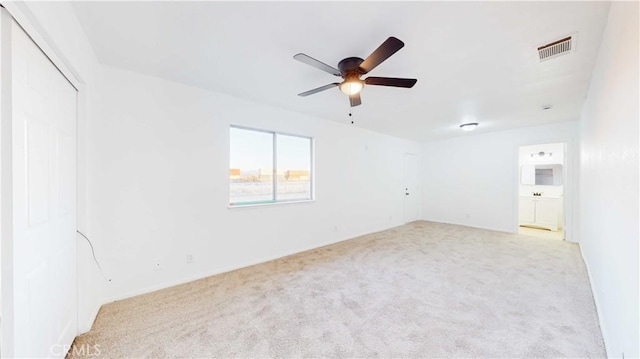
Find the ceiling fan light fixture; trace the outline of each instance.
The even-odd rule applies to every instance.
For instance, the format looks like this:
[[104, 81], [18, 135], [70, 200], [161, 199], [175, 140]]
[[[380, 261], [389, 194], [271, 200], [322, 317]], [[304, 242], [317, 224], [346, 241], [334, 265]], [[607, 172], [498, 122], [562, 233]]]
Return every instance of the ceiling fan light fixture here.
[[459, 126], [462, 130], [467, 132], [472, 131], [478, 126], [478, 123], [474, 122], [472, 123], [468, 123], [462, 124]]
[[349, 102], [351, 107], [362, 105], [360, 94], [365, 84], [376, 86], [382, 86], [404, 88], [411, 88], [416, 84], [417, 79], [406, 78], [374, 77], [369, 76], [364, 80], [360, 79], [361, 76], [367, 74], [402, 48], [404, 47], [404, 42], [392, 36], [387, 39], [365, 59], [358, 57], [348, 57], [341, 60], [336, 68], [302, 53], [294, 55], [294, 59], [335, 76], [342, 77], [343, 82], [335, 82], [304, 92], [297, 95], [304, 97], [339, 86], [342, 93], [346, 94], [349, 98]]
[[353, 95], [360, 93], [364, 86], [364, 85], [363, 81], [359, 80], [351, 79], [353, 80], [347, 80], [341, 83], [339, 87], [340, 87], [341, 92], [345, 94], [350, 96]]

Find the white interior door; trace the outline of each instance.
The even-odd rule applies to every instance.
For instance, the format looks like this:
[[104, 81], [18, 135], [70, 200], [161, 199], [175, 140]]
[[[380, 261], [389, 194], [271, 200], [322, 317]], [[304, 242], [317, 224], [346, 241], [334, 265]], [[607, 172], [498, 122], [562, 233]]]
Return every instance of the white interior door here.
[[404, 222], [407, 223], [415, 221], [419, 219], [419, 201], [418, 178], [419, 168], [418, 157], [413, 154], [406, 153], [404, 160], [404, 182], [405, 186], [404, 190]]
[[[10, 330], [12, 335], [8, 336], [3, 333], [3, 338], [12, 338], [10, 343], [3, 342], [3, 354], [16, 357], [64, 357], [66, 345], [71, 344], [77, 332], [76, 239], [76, 132], [77, 94], [76, 90], [16, 23], [11, 20], [11, 73], [2, 72], [2, 77], [11, 75], [11, 165], [3, 164], [3, 169], [11, 168], [12, 194], [12, 238], [3, 237], [2, 241], [11, 240], [13, 269], [12, 286], [12, 308], [4, 307], [5, 312], [11, 309], [10, 323], [3, 323], [3, 331]], [[3, 181], [9, 179], [3, 171]]]

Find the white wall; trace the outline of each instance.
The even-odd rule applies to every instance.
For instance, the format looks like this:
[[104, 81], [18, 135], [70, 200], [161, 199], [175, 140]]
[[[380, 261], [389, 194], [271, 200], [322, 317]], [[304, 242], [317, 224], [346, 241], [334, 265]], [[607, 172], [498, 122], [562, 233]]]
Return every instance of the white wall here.
[[[17, 5], [29, 10], [53, 46], [82, 81], [85, 99], [81, 100], [79, 134], [79, 182], [79, 225], [93, 240], [97, 254], [112, 282], [103, 294], [100, 279], [85, 242], [79, 241], [79, 315], [86, 328], [104, 298], [117, 298], [274, 257], [402, 223], [401, 153], [420, 151], [415, 143], [122, 71], [108, 69], [105, 79], [69, 3], [28, 2]], [[638, 43], [637, 4], [614, 3], [582, 120], [582, 248], [590, 270], [609, 354], [618, 357], [624, 349], [626, 357], [638, 356], [638, 109]], [[422, 219], [509, 231], [517, 229], [517, 146], [554, 142], [568, 142], [568, 170], [575, 175], [578, 143], [575, 122], [429, 142], [422, 146]], [[227, 126], [232, 123], [310, 135], [317, 139], [317, 202], [309, 204], [234, 210], [227, 210]], [[576, 177], [567, 187], [568, 221], [574, 222]], [[383, 175], [375, 181], [361, 183], [357, 180], [372, 172]], [[195, 254], [195, 263], [186, 265], [186, 253]], [[164, 266], [159, 272], [151, 269], [158, 258]], [[103, 97], [100, 83], [108, 80]], [[108, 111], [102, 115], [102, 98]]]
[[[402, 179], [404, 152], [419, 153], [420, 147], [418, 143], [372, 132], [354, 126], [325, 120], [114, 68], [105, 68], [105, 115], [92, 130], [93, 153], [92, 194], [97, 201], [91, 215], [101, 219], [93, 229], [100, 242], [107, 243], [104, 269], [112, 280], [106, 291], [106, 299], [117, 299], [278, 257], [402, 224], [404, 187]], [[315, 202], [311, 203], [228, 209], [229, 128], [231, 124], [315, 137]], [[194, 255], [195, 262], [187, 265], [186, 254]], [[155, 270], [156, 261], [161, 261], [161, 270]]]
[[611, 6], [609, 17], [581, 119], [580, 228], [580, 241], [585, 261], [588, 267], [607, 350], [609, 357], [618, 357], [635, 358], [640, 356], [638, 277], [639, 205], [639, 125], [639, 70], [639, 44], [638, 2], [614, 2]]
[[[402, 224], [404, 188], [402, 181], [404, 152], [419, 153], [419, 144], [346, 125], [307, 116], [149, 77], [104, 67], [98, 63], [69, 3], [28, 2], [11, 4], [8, 8], [19, 9], [81, 82], [78, 158], [78, 226], [92, 241], [109, 283], [99, 273], [84, 238], [78, 240], [79, 312], [80, 332], [89, 329], [100, 305], [106, 301], [144, 292]], [[316, 140], [316, 202], [259, 208], [228, 209], [228, 128], [230, 123], [311, 136]], [[186, 264], [186, 254], [194, 254], [195, 264]], [[159, 259], [162, 269], [153, 269]]]
[[576, 202], [577, 176], [576, 166], [577, 162], [578, 128], [577, 121], [484, 134], [469, 134], [465, 136], [424, 143], [422, 150], [422, 218], [426, 220], [470, 226], [514, 233], [518, 228], [517, 207], [519, 192], [519, 146], [563, 142], [567, 143], [566, 163], [567, 169], [567, 183], [564, 187], [565, 195], [564, 207], [566, 211], [566, 238], [571, 240]]

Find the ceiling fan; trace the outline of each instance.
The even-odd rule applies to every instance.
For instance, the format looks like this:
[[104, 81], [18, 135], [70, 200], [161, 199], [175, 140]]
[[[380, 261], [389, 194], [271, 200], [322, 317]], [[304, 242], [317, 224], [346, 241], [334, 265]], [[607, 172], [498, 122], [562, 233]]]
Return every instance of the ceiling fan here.
[[299, 53], [294, 56], [294, 59], [319, 69], [336, 76], [344, 78], [342, 82], [336, 82], [323, 86], [298, 94], [303, 97], [313, 94], [338, 86], [343, 93], [349, 96], [350, 104], [351, 107], [357, 106], [361, 104], [361, 100], [360, 93], [365, 84], [372, 85], [411, 88], [416, 84], [417, 79], [382, 77], [368, 77], [364, 80], [359, 77], [368, 73], [403, 47], [404, 43], [400, 40], [394, 37], [390, 37], [364, 60], [357, 57], [349, 57], [339, 61], [337, 69], [311, 57], [303, 53]]

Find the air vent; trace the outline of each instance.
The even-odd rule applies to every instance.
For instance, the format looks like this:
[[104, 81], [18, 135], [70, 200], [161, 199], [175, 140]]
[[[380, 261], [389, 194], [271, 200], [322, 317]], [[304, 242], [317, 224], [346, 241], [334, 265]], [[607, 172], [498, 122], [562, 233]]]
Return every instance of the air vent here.
[[540, 61], [545, 61], [565, 54], [572, 53], [574, 45], [573, 40], [573, 36], [569, 36], [564, 38], [542, 46], [538, 47], [538, 52]]

